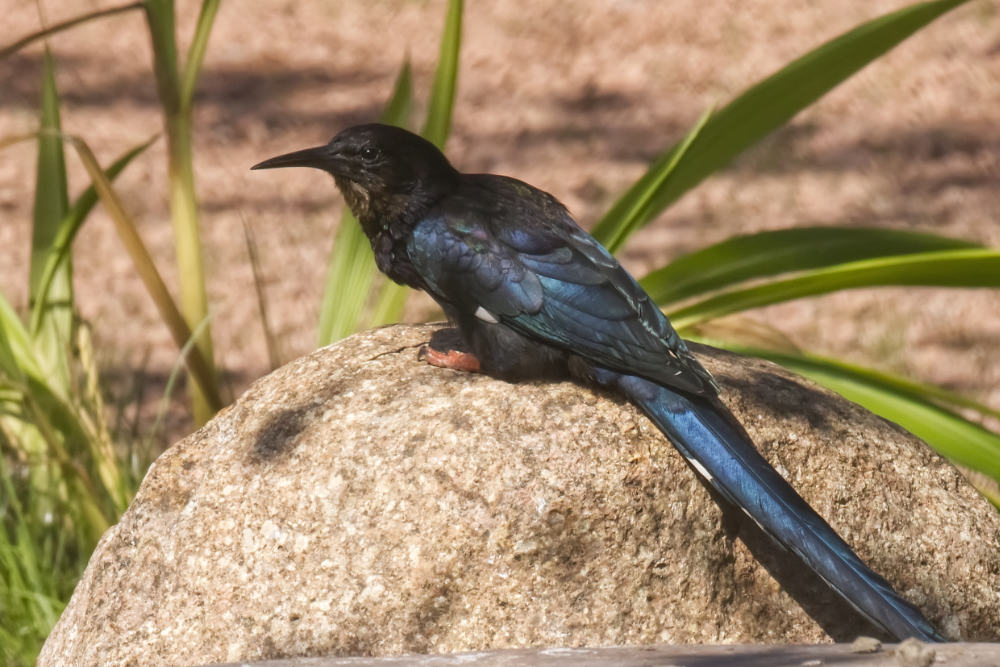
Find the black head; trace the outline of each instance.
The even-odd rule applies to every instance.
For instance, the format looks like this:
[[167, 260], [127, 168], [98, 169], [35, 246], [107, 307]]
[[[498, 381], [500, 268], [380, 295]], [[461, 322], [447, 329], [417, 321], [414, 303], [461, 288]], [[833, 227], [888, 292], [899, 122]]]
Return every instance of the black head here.
[[398, 213], [401, 209], [431, 202], [451, 188], [458, 174], [438, 148], [418, 135], [397, 127], [379, 124], [367, 124], [348, 128], [340, 132], [327, 145], [301, 150], [276, 157], [257, 164], [251, 169], [265, 169], [285, 167], [309, 167], [321, 169], [333, 175], [347, 202], [359, 219], [369, 215]]

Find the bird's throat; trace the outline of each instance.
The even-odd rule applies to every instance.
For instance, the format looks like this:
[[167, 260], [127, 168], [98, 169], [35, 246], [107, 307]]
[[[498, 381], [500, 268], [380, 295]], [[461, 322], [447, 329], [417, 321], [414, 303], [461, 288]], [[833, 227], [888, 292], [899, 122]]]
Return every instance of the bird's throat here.
[[399, 195], [382, 192], [373, 197], [369, 189], [354, 181], [335, 177], [338, 186], [347, 204], [369, 239], [374, 240], [376, 236], [386, 234], [398, 240], [410, 231], [407, 222], [416, 218], [410, 209], [414, 207], [413, 197], [407, 195]]
[[335, 181], [352, 213], [364, 225], [364, 220], [371, 217], [371, 197], [368, 190], [356, 182], [338, 177], [335, 177]]

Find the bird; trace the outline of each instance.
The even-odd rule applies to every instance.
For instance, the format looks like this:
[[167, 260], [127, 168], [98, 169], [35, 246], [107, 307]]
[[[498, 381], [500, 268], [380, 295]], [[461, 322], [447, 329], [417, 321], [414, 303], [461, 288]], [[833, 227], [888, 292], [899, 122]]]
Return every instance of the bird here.
[[431, 365], [482, 373], [513, 382], [559, 373], [624, 394], [663, 432], [695, 472], [728, 503], [741, 510], [782, 548], [793, 553], [868, 620], [899, 640], [911, 637], [928, 642], [947, 641], [919, 610], [897, 593], [883, 577], [874, 572], [758, 451], [751, 438], [719, 398], [720, 386], [692, 353], [651, 297], [600, 243], [579, 226], [555, 196], [509, 176], [459, 172], [433, 143], [406, 129], [375, 123], [347, 127], [324, 145], [280, 155], [252, 166], [254, 170], [293, 167], [317, 168], [330, 174], [371, 244], [377, 268], [392, 281], [429, 293], [459, 332], [463, 345], [447, 350], [426, 346], [422, 355]]

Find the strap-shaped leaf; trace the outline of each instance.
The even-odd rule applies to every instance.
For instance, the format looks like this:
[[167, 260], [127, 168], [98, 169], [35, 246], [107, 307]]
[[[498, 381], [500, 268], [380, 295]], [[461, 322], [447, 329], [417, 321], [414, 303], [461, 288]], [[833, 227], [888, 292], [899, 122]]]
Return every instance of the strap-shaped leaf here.
[[[715, 114], [705, 125], [677, 163], [669, 179], [660, 183], [659, 174], [681, 149], [683, 142], [670, 149], [658, 158], [643, 177], [628, 190], [593, 228], [592, 234], [613, 251], [625, 240], [615, 231], [625, 225], [629, 229], [639, 228], [712, 173], [724, 166], [734, 157], [779, 127], [840, 83], [938, 17], [969, 0], [940, 0], [915, 4], [865, 23], [811, 51], [747, 90]], [[645, 199], [648, 203], [636, 211], [635, 203]]]
[[143, 2], [132, 2], [124, 5], [97, 10], [83, 14], [27, 35], [11, 44], [0, 49], [0, 58], [6, 57], [16, 52], [25, 46], [38, 40], [87, 22], [97, 19], [145, 7]]
[[182, 105], [189, 108], [193, 100], [195, 90], [207, 47], [208, 41], [221, 0], [203, 0], [195, 29], [195, 33], [187, 53], [187, 59], [181, 77], [179, 96]]
[[[320, 312], [319, 343], [325, 345], [361, 329], [361, 317], [368, 303], [378, 273], [364, 233], [349, 212], [345, 212], [340, 223], [329, 265], [326, 286]], [[450, 0], [441, 41], [439, 60], [430, 97], [428, 112], [422, 135], [441, 148], [449, 136], [456, 92], [464, 3], [460, 0]], [[368, 327], [399, 321], [410, 289], [383, 279], [375, 300], [374, 312], [367, 322]], [[409, 64], [406, 63], [397, 78], [395, 90], [381, 117], [382, 122], [407, 127], [412, 103], [412, 81]]]
[[[135, 268], [151, 296], [161, 317], [169, 329], [176, 344], [181, 348], [191, 339], [192, 333], [171, 295], [138, 232], [135, 223], [125, 210], [121, 201], [88, 145], [80, 137], [68, 136], [67, 140], [74, 146], [101, 200], [115, 225], [118, 235], [132, 259]], [[213, 413], [221, 409], [223, 405], [210, 364], [195, 345], [185, 358], [185, 363], [192, 377], [199, 387]]]
[[712, 112], [711, 108], [704, 112], [694, 127], [689, 131], [676, 148], [669, 152], [667, 160], [655, 162], [643, 179], [650, 178], [640, 190], [635, 191], [632, 197], [632, 190], [622, 199], [627, 201], [627, 205], [617, 218], [615, 224], [603, 229], [594, 229], [594, 235], [608, 248], [613, 251], [620, 247], [630, 235], [651, 219], [649, 214], [659, 194], [667, 187], [677, 167], [682, 161], [699, 135], [711, 118]]
[[778, 280], [761, 285], [724, 292], [670, 312], [669, 317], [676, 328], [685, 328], [706, 320], [749, 309], [845, 289], [900, 285], [943, 287], [1000, 287], [1000, 250], [989, 248], [974, 248], [884, 257], [847, 263], [808, 272], [792, 278]]
[[[328, 266], [326, 280], [319, 314], [318, 345], [323, 346], [347, 336], [360, 329], [361, 317], [369, 298], [377, 271], [369, 243], [360, 226], [349, 211], [345, 209], [336, 234]], [[393, 92], [380, 118], [383, 123], [404, 126], [408, 120], [413, 98], [411, 67], [407, 60], [401, 68], [396, 80]]]
[[450, 0], [440, 47], [439, 59], [430, 99], [427, 118], [421, 135], [442, 149], [449, 135], [457, 86], [457, 79], [462, 31], [463, 0]]
[[[899, 424], [926, 442], [941, 454], [958, 463], [981, 472], [1000, 482], [1000, 436], [940, 405], [935, 401], [942, 398], [940, 389], [919, 384], [876, 371], [813, 355], [788, 353], [721, 343], [725, 347], [741, 353], [769, 359], [832, 390], [882, 416]], [[959, 399], [963, 405], [981, 408], [980, 413], [993, 414], [992, 410], [965, 399]]]
[[[47, 299], [50, 286], [60, 264], [69, 253], [76, 235], [98, 200], [98, 196], [92, 184], [76, 199], [61, 222], [58, 234], [52, 244], [43, 269], [37, 293], [41, 299]], [[160, 136], [155, 134], [153, 137], [127, 151], [111, 164], [105, 171], [105, 176], [111, 183], [131, 161], [143, 152]], [[37, 331], [41, 314], [37, 309], [33, 309], [32, 314], [31, 331]]]
[[656, 302], [662, 305], [679, 301], [710, 291], [728, 287], [747, 280], [772, 276], [787, 272], [808, 270], [871, 258], [944, 250], [983, 247], [970, 241], [917, 232], [875, 228], [808, 227], [764, 232], [732, 238], [676, 259], [666, 266], [651, 273], [640, 281]]
[[31, 330], [38, 344], [41, 362], [48, 373], [62, 385], [62, 391], [68, 391], [69, 369], [67, 358], [73, 332], [73, 293], [71, 260], [67, 255], [57, 266], [44, 293], [40, 292], [45, 265], [68, 208], [68, 190], [63, 143], [59, 134], [61, 128], [58, 92], [55, 81], [55, 62], [50, 50], [45, 48], [43, 63], [41, 114], [36, 175], [29, 282], [30, 303], [33, 317], [39, 324]]

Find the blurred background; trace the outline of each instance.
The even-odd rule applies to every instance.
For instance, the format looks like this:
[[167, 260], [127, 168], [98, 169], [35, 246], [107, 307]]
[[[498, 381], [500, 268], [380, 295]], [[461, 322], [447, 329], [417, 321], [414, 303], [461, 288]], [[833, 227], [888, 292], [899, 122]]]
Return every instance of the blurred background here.
[[[309, 169], [250, 173], [250, 165], [280, 153], [324, 143], [347, 125], [378, 119], [405, 59], [412, 63], [415, 121], [425, 114], [449, 4], [443, 0], [221, 2], [193, 100], [193, 162], [216, 365], [228, 400], [272, 367], [314, 349], [324, 277], [343, 204], [329, 176]], [[445, 151], [460, 170], [509, 174], [549, 191], [564, 202], [584, 228], [590, 228], [663, 150], [681, 139], [709, 106], [718, 107], [798, 56], [860, 23], [906, 5], [898, 0], [663, 2], [659, 0], [580, 0], [569, 3], [471, 2], [465, 8], [453, 122]], [[628, 240], [617, 256], [639, 277], [679, 256], [739, 234], [809, 226], [872, 227], [930, 232], [1000, 247], [1000, 2], [972, 0], [922, 29], [716, 173]], [[956, 391], [1000, 411], [1000, 290], [894, 287], [843, 291], [750, 311], [746, 316], [767, 323], [798, 347]], [[183, 392], [174, 391], [162, 425], [152, 428], [179, 353], [103, 207], [98, 204], [73, 243], [75, 310], [93, 333], [94, 356], [113, 434], [154, 435], [154, 450], [188, 434], [195, 424]], [[84, 138], [104, 166], [164, 128], [148, 30], [142, 13], [131, 11], [82, 24], [50, 38], [63, 131]], [[37, 145], [21, 141], [0, 151], [0, 293], [21, 313], [27, 312]], [[166, 167], [167, 142], [162, 137], [124, 170], [114, 186], [174, 294], [178, 284]], [[44, 44], [38, 41], [0, 59], [0, 140], [37, 131], [43, 78]], [[106, 2], [4, 0], [3, 46], [42, 27], [113, 5]], [[178, 43], [182, 57], [195, 30], [201, 2], [176, 2]], [[66, 163], [71, 198], [91, 183], [77, 155], [67, 148]], [[436, 315], [429, 299], [410, 297], [403, 319], [416, 322]], [[275, 347], [268, 353], [257, 293], [265, 300]], [[243, 224], [257, 240], [257, 277], [251, 266]]]

